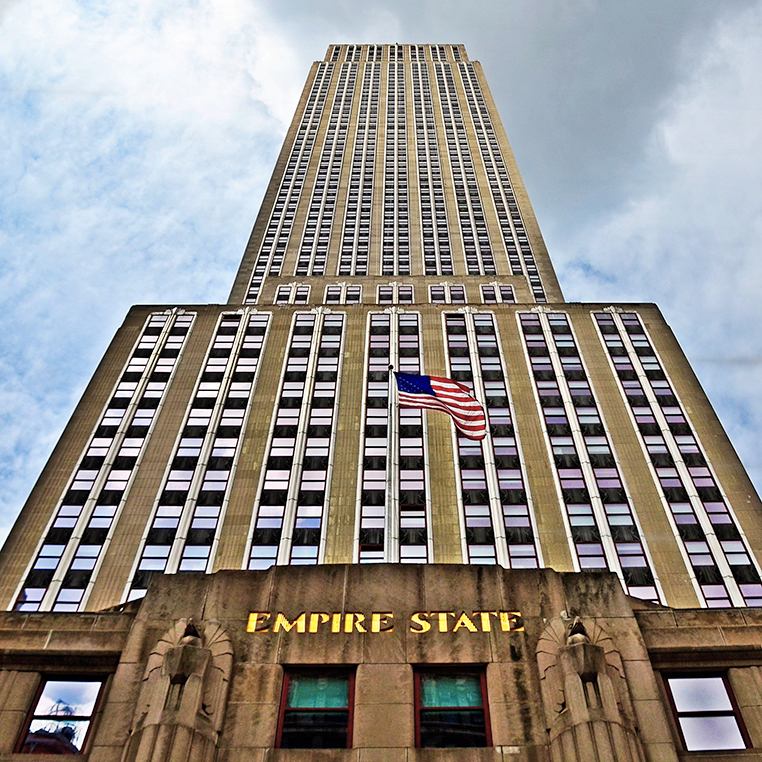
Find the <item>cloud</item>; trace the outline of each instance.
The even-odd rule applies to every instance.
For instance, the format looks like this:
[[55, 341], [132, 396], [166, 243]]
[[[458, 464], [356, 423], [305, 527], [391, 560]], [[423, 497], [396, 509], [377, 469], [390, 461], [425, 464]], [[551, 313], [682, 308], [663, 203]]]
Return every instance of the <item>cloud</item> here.
[[0, 245], [4, 255], [0, 270], [0, 472], [5, 486], [0, 501], [0, 531], [10, 523], [117, 326], [132, 303], [224, 301], [305, 75], [301, 61], [263, 9], [242, 0], [163, 3], [146, 0], [113, 4], [32, 0], [4, 6], [0, 39], [0, 133], [9, 138], [0, 144]]
[[706, 47], [683, 50], [686, 78], [661, 107], [663, 114], [653, 128], [648, 156], [637, 184], [638, 189], [616, 212], [591, 219], [568, 240], [555, 242], [567, 299], [656, 301], [660, 305], [689, 356], [698, 358], [696, 369], [757, 484], [762, 483], [759, 433], [762, 428], [762, 403], [756, 392], [762, 382], [762, 337], [760, 333], [762, 278], [762, 179], [762, 125], [758, 116], [762, 110], [762, 4], [719, 21]]

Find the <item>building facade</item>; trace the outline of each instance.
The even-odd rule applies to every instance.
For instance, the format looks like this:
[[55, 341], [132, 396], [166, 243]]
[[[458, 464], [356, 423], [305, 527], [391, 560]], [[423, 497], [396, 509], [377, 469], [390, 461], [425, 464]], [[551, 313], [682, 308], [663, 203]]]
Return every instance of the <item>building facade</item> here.
[[[28, 753], [82, 754], [93, 760], [599, 760], [762, 759], [762, 583], [758, 558], [762, 534], [760, 500], [672, 333], [655, 305], [565, 303], [481, 67], [458, 45], [334, 45], [313, 65], [226, 305], [133, 306], [98, 368], [0, 554], [0, 680], [7, 690], [0, 712], [0, 760]], [[488, 433], [481, 442], [461, 436], [444, 413], [397, 408], [391, 369], [448, 377], [468, 386], [487, 412]]]

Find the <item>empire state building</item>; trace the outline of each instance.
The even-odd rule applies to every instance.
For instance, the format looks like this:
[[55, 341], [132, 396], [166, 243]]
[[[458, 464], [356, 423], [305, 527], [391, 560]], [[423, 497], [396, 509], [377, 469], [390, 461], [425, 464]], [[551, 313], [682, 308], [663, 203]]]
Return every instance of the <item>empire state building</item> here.
[[[0, 711], [0, 759], [19, 753], [74, 753], [96, 760], [406, 760], [625, 760], [732, 759], [757, 759], [762, 741], [761, 501], [669, 327], [654, 304], [566, 303], [481, 67], [461, 45], [333, 45], [312, 65], [226, 305], [135, 305], [110, 346], [0, 553], [0, 681], [8, 698]], [[452, 380], [466, 388], [485, 412], [486, 436], [468, 437], [445, 412], [400, 405], [390, 371]]]

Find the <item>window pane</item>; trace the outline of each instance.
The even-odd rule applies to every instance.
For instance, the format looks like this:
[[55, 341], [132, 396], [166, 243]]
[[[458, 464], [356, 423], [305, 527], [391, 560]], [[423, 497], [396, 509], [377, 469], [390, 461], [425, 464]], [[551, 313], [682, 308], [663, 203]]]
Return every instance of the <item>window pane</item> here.
[[722, 677], [685, 678], [669, 678], [668, 681], [675, 703], [678, 712], [715, 711], [733, 711]]
[[420, 726], [420, 747], [437, 747], [441, 748], [464, 747], [486, 747], [486, 738], [485, 719], [483, 710], [426, 710], [422, 708]]
[[713, 717], [684, 717], [679, 720], [686, 744], [688, 751], [735, 749], [742, 749], [746, 747], [735, 717], [729, 716], [717, 716]]
[[20, 751], [24, 753], [37, 754], [78, 754], [81, 750], [90, 724], [90, 720], [33, 720]]
[[291, 675], [289, 680], [287, 708], [347, 708], [349, 699], [349, 677], [344, 675], [331, 676], [321, 675]]
[[421, 674], [420, 681], [421, 707], [482, 707], [481, 681], [478, 675], [435, 675]]
[[47, 681], [34, 712], [35, 716], [44, 715], [62, 715], [91, 716], [102, 682], [58, 681]]
[[280, 748], [346, 748], [348, 744], [347, 734], [349, 711], [322, 712], [318, 711], [290, 711], [286, 710], [283, 721]]

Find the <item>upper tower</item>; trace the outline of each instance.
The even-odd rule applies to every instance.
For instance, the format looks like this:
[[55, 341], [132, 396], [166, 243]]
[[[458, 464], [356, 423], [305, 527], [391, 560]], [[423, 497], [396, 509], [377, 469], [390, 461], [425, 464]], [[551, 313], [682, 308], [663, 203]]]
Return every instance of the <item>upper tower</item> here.
[[415, 278], [425, 284], [452, 278], [476, 284], [497, 281], [512, 288], [517, 302], [560, 302], [563, 298], [548, 254], [480, 64], [470, 61], [462, 45], [331, 45], [322, 61], [312, 66], [232, 289], [230, 304], [254, 304], [272, 301], [278, 286], [298, 281], [317, 287], [338, 280], [371, 286], [396, 278]]

